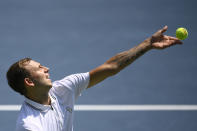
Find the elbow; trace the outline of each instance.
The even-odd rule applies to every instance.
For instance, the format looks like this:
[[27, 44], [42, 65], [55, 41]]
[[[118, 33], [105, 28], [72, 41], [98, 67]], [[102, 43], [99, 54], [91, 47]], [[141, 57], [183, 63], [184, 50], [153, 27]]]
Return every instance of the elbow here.
[[108, 68], [106, 68], [109, 75], [109, 76], [113, 76], [120, 72], [120, 69], [118, 65], [114, 64], [107, 64], [106, 67]]

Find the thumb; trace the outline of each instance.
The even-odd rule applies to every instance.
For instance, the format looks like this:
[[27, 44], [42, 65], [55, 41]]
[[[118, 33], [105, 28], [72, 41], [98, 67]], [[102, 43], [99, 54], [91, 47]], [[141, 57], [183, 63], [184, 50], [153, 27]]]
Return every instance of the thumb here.
[[168, 26], [164, 26], [163, 29], [162, 29], [158, 32], [162, 33], [166, 32], [168, 28]]

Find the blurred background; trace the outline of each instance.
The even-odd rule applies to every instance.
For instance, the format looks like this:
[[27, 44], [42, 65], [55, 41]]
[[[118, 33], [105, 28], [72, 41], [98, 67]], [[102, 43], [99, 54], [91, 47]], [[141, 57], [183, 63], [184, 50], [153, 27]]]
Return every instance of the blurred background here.
[[[53, 81], [74, 73], [87, 72], [103, 63], [111, 57], [118, 53], [129, 49], [139, 44], [163, 26], [168, 25], [168, 30], [165, 35], [175, 36], [175, 32], [178, 27], [184, 27], [188, 29], [189, 35], [184, 44], [171, 47], [165, 50], [151, 50], [117, 75], [108, 79], [92, 88], [86, 90], [78, 100], [76, 104], [81, 105], [87, 104], [110, 105], [115, 104], [119, 105], [128, 104], [128, 105], [161, 104], [175, 104], [193, 105], [197, 104], [197, 88], [197, 60], [197, 46], [196, 42], [197, 30], [196, 6], [197, 2], [193, 0], [188, 1], [184, 0], [88, 0], [63, 0], [59, 1], [55, 0], [36, 0], [32, 1], [28, 0], [0, 0], [0, 7], [0, 105], [20, 105], [25, 98], [14, 92], [7, 84], [6, 77], [6, 73], [10, 65], [23, 58], [29, 57], [50, 68], [50, 74]], [[74, 125], [75, 131], [110, 131], [108, 130], [118, 131], [122, 130], [127, 131], [193, 131], [197, 131], [197, 111], [112, 111], [114, 112], [106, 111], [102, 112], [92, 111], [76, 111], [75, 116]], [[15, 129], [15, 122], [19, 111], [0, 111], [0, 131], [10, 131]]]

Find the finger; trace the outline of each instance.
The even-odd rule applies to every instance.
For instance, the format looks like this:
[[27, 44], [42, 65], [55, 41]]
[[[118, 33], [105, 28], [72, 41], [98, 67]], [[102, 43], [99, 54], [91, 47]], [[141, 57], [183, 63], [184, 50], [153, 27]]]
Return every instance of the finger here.
[[164, 26], [163, 29], [160, 30], [161, 33], [164, 33], [166, 30], [167, 32], [168, 26]]
[[174, 40], [180, 40], [178, 38], [169, 36], [168, 35], [169, 39]]
[[164, 37], [167, 39], [174, 40], [180, 40], [178, 38], [170, 36], [165, 35]]
[[183, 44], [183, 42], [179, 40], [178, 40], [173, 41], [177, 44]]
[[183, 42], [179, 40], [179, 39], [175, 37], [167, 36], [165, 34], [164, 38], [168, 40], [171, 40], [178, 44], [183, 44]]
[[169, 45], [170, 45], [183, 44], [180, 40], [169, 40]]

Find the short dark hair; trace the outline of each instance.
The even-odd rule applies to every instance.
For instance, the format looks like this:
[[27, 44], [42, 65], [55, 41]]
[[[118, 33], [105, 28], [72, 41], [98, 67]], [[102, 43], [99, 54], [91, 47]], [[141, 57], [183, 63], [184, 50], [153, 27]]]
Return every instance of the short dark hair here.
[[6, 77], [7, 75], [7, 81], [9, 86], [15, 91], [21, 94], [21, 95], [25, 95], [26, 93], [26, 89], [24, 83], [24, 78], [28, 77], [30, 75], [29, 72], [23, 67], [26, 65], [31, 61], [29, 60], [33, 60], [30, 58], [25, 58], [23, 59], [22, 59], [18, 61], [12, 65], [10, 67], [7, 72]]

